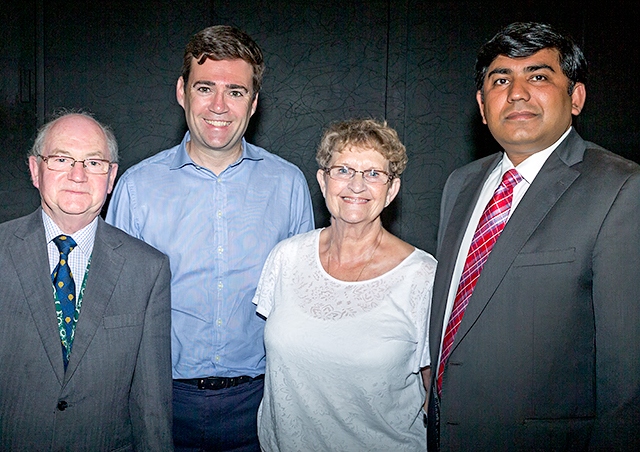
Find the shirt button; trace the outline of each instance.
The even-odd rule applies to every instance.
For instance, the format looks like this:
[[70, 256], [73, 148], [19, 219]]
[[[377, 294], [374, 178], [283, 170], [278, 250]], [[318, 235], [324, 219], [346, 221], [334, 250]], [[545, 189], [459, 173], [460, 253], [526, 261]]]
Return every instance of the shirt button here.
[[220, 319], [217, 320], [217, 325], [220, 326], [222, 325], [222, 320]]
[[218, 253], [221, 254], [223, 253], [223, 248], [224, 247], [220, 246], [218, 248]]
[[220, 282], [218, 282], [218, 289], [222, 289], [223, 288], [223, 284], [220, 280]]
[[220, 219], [222, 216], [222, 211], [220, 210], [218, 212], [217, 210], [217, 215]]
[[220, 360], [220, 356], [216, 355], [216, 356], [215, 358], [218, 363]]
[[60, 411], [64, 411], [68, 406], [68, 404], [66, 401], [62, 400], [60, 401], [59, 401], [57, 405], [57, 409]]

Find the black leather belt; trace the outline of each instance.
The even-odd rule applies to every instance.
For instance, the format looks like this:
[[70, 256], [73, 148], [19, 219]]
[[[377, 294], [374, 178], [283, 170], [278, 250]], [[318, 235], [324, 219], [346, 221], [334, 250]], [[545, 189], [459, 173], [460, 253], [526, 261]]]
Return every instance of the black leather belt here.
[[227, 377], [212, 377], [188, 379], [176, 379], [175, 381], [195, 386], [202, 390], [218, 390], [237, 386], [242, 384], [264, 379], [264, 375], [259, 375], [254, 378], [249, 376]]

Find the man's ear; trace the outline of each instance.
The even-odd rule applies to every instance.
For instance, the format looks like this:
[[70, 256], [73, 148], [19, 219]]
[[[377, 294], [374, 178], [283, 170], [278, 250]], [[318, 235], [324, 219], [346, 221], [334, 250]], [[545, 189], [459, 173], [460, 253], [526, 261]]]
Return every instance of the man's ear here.
[[584, 106], [586, 99], [586, 88], [584, 84], [579, 82], [574, 85], [573, 91], [571, 95], [572, 105], [572, 115], [577, 116], [580, 114]]
[[251, 117], [254, 114], [257, 108], [258, 99], [259, 93], [256, 93], [256, 94], [252, 102]]
[[185, 89], [184, 80], [182, 76], [180, 76], [176, 84], [176, 98], [178, 102], [182, 107], [184, 110], [185, 106], [184, 104], [185, 98], [185, 94], [184, 87]]
[[38, 163], [38, 157], [32, 156], [30, 156], [28, 160], [30, 172], [32, 183], [35, 187], [39, 189], [39, 173], [40, 169]]
[[479, 89], [476, 94], [476, 98], [482, 119], [483, 124], [487, 124], [487, 123], [484, 112], [484, 104], [483, 95], [482, 93]]
[[109, 180], [108, 181], [107, 193], [109, 194], [112, 192], [117, 174], [118, 170], [118, 165], [119, 164], [115, 163], [111, 165], [108, 175]]

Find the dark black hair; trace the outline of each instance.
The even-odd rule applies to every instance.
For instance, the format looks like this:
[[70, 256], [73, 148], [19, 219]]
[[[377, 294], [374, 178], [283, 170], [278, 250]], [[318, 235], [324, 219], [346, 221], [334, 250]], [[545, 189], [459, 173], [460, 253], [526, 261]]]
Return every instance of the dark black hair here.
[[541, 50], [549, 48], [557, 50], [559, 54], [559, 61], [562, 71], [569, 80], [568, 89], [570, 96], [576, 83], [585, 83], [587, 75], [587, 62], [581, 50], [568, 35], [564, 35], [553, 29], [550, 25], [531, 22], [516, 22], [507, 26], [500, 31], [490, 40], [481, 47], [477, 57], [475, 69], [475, 81], [477, 90], [482, 91], [488, 67], [498, 56], [502, 55], [512, 58], [519, 58], [528, 57]]

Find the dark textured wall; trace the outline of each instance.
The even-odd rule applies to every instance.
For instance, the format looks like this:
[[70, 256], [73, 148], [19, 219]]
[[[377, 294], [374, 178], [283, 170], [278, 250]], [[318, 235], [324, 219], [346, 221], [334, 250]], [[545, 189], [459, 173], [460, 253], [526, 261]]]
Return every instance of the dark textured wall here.
[[36, 125], [36, 90], [35, 69], [36, 47], [36, 17], [34, 0], [26, 0], [22, 2], [10, 2], [0, 7], [0, 157], [2, 162], [0, 166], [0, 222], [20, 216], [35, 209], [39, 203], [39, 198], [29, 179], [26, 161], [26, 152], [32, 141]]
[[121, 172], [136, 162], [178, 142], [186, 129], [181, 109], [175, 100], [175, 83], [180, 71], [183, 47], [192, 33], [217, 22], [238, 26], [253, 36], [263, 49], [268, 67], [258, 109], [248, 132], [249, 140], [297, 164], [307, 176], [312, 193], [318, 227], [329, 221], [315, 179], [315, 150], [323, 128], [331, 121], [355, 117], [385, 118], [397, 129], [408, 150], [410, 160], [399, 197], [383, 214], [385, 225], [408, 242], [434, 252], [440, 193], [450, 171], [496, 149], [477, 114], [472, 70], [477, 49], [502, 26], [516, 20], [546, 21], [567, 30], [579, 42], [591, 64], [592, 74], [588, 87], [587, 106], [577, 125], [584, 137], [640, 162], [638, 119], [638, 39], [634, 29], [640, 17], [633, 2], [612, 2], [586, 10], [583, 2], [523, 1], [511, 4], [482, 1], [355, 0], [194, 2], [184, 0], [161, 2], [152, 0], [97, 2], [27, 0], [3, 6], [1, 13], [0, 150], [4, 162], [0, 169], [0, 222], [30, 212], [38, 203], [37, 194], [30, 184], [24, 157], [39, 123], [58, 107], [86, 108], [114, 127], [121, 147]]

